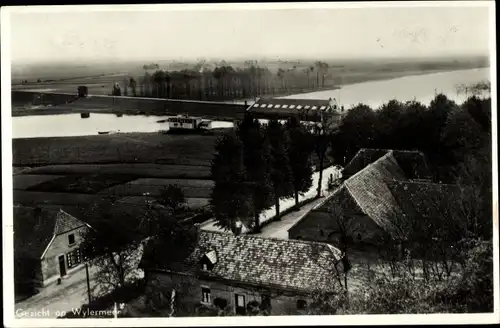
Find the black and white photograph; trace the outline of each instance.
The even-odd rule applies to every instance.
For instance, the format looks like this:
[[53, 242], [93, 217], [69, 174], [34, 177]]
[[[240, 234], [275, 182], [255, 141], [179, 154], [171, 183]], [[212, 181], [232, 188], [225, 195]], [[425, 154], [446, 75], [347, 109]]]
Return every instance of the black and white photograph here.
[[496, 29], [494, 1], [380, 2], [359, 2], [17, 6], [1, 7], [2, 111], [2, 184], [4, 320], [5, 327], [109, 326], [300, 325], [456, 323], [500, 323], [499, 315]]

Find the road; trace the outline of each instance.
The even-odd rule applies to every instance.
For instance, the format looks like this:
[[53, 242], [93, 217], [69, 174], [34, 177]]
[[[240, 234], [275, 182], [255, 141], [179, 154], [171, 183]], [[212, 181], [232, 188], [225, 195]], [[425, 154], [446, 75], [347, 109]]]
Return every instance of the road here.
[[[283, 216], [280, 221], [271, 222], [263, 226], [261, 232], [252, 235], [267, 237], [288, 239], [288, 229], [298, 221], [314, 207], [324, 200], [324, 197], [315, 200], [310, 203], [303, 205], [299, 211], [293, 211]], [[315, 172], [313, 175], [313, 186], [303, 195], [299, 195], [299, 202], [316, 197], [319, 176], [319, 172]], [[328, 178], [330, 174], [336, 175], [339, 171], [333, 167], [329, 167], [323, 170], [322, 189], [322, 193], [325, 197], [327, 194]], [[260, 216], [260, 222], [263, 223], [272, 220], [276, 214], [275, 208], [273, 207], [263, 212]], [[214, 220], [210, 220], [202, 225], [201, 229], [210, 231], [227, 232], [216, 226]], [[289, 209], [295, 205], [295, 201], [291, 199], [280, 200], [280, 210], [283, 211]]]
[[[56, 318], [61, 315], [63, 311], [69, 311], [80, 307], [88, 302], [88, 296], [86, 280], [86, 274], [85, 269], [82, 269], [63, 280], [61, 285], [53, 284], [41, 289], [40, 293], [30, 298], [15, 304], [16, 318], [22, 318], [28, 315], [34, 316], [41, 311], [42, 318]], [[92, 285], [92, 278], [96, 273], [97, 269], [90, 267], [89, 271], [92, 294], [100, 292], [98, 286]]]

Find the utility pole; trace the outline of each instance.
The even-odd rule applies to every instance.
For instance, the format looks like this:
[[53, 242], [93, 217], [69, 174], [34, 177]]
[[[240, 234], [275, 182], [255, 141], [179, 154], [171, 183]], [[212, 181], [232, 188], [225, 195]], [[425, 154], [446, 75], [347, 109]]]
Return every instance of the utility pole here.
[[91, 301], [91, 297], [90, 282], [89, 275], [88, 262], [85, 262], [86, 278], [87, 284], [88, 300], [89, 305]]

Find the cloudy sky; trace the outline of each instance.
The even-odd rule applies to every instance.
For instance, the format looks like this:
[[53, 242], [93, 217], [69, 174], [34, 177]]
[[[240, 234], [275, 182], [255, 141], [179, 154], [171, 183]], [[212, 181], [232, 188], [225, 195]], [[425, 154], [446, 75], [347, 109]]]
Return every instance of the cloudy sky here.
[[239, 58], [266, 57], [297, 58], [318, 57], [327, 58], [432, 56], [449, 55], [487, 54], [489, 42], [489, 16], [487, 7], [448, 7], [305, 9], [254, 10], [248, 9], [190, 10], [175, 11], [163, 9], [154, 11], [148, 10], [123, 11], [117, 8], [112, 11], [47, 12], [11, 13], [11, 60], [17, 63], [38, 61], [85, 60], [102, 58], [145, 59], [169, 59], [207, 57]]

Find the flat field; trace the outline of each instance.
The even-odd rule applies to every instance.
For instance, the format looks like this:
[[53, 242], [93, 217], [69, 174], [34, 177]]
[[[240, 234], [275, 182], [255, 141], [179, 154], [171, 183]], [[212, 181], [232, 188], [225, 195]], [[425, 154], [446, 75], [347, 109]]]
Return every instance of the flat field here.
[[[110, 95], [114, 83], [120, 83], [127, 77], [141, 78], [146, 72], [142, 67], [144, 63], [134, 62], [125, 62], [121, 63], [97, 63], [85, 65], [60, 64], [48, 65], [40, 65], [27, 68], [13, 68], [12, 88], [16, 90], [38, 90], [48, 92], [63, 92], [76, 93], [77, 85], [87, 85], [89, 89], [89, 94], [102, 95]], [[329, 66], [325, 74], [325, 85], [343, 85], [376, 80], [390, 79], [404, 76], [472, 68], [488, 67], [488, 59], [480, 57], [464, 58], [394, 59], [351, 60], [323, 59]], [[276, 73], [279, 69], [295, 69], [299, 71], [315, 66], [315, 60], [277, 60], [264, 60], [258, 62], [258, 66], [268, 68], [272, 73]], [[193, 62], [182, 63], [173, 61], [163, 61], [158, 63], [160, 69], [167, 70], [193, 69], [197, 63]], [[227, 61], [226, 65], [230, 65], [235, 69], [248, 67], [244, 61]], [[209, 67], [216, 67], [219, 63], [210, 63]], [[151, 75], [155, 70], [147, 70]], [[28, 84], [20, 84], [27, 79]]]
[[[80, 137], [13, 139], [13, 162], [16, 173], [13, 178], [14, 192], [14, 201], [21, 204], [34, 205], [60, 206], [64, 208], [73, 208], [90, 205], [108, 199], [127, 199], [127, 203], [132, 207], [144, 204], [148, 197], [154, 197], [167, 185], [178, 184], [184, 192], [188, 205], [194, 208], [204, 207], [208, 204], [213, 182], [211, 181], [210, 166], [213, 155], [213, 149], [218, 135], [166, 135], [155, 133], [122, 134]], [[22, 167], [28, 167], [24, 172]]]

